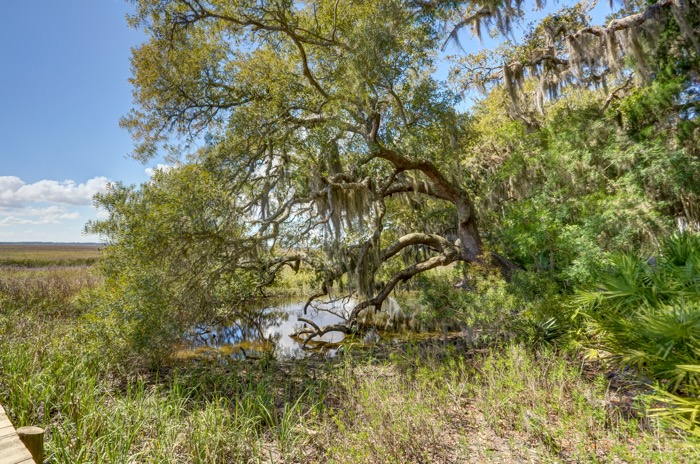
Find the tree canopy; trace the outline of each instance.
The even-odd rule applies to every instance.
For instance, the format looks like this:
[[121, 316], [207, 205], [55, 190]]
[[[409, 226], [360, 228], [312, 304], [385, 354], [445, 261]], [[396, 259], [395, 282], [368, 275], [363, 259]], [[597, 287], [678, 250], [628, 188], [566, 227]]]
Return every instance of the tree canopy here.
[[[527, 264], [527, 246], [494, 232], [515, 216], [502, 216], [526, 198], [533, 214], [562, 189], [558, 170], [570, 167], [560, 158], [539, 164], [541, 183], [521, 180], [533, 166], [522, 149], [523, 142], [549, 151], [545, 135], [564, 108], [547, 117], [544, 108], [567, 89], [603, 88], [585, 104], [596, 119], [620, 109], [623, 99], [660, 75], [674, 85], [665, 108], [678, 105], [673, 114], [695, 125], [697, 102], [698, 9], [694, 0], [665, 0], [650, 5], [629, 1], [616, 10], [607, 26], [592, 25], [588, 16], [591, 4], [573, 4], [535, 24], [522, 43], [455, 59], [451, 83], [436, 80], [435, 73], [445, 41], [466, 40], [462, 29], [471, 25], [478, 36], [485, 26], [491, 34], [506, 34], [525, 16], [522, 2], [437, 0], [311, 1], [267, 0], [134, 0], [136, 12], [129, 21], [146, 32], [149, 40], [132, 52], [135, 109], [121, 121], [135, 138], [134, 158], [147, 160], [165, 153], [184, 155], [179, 164], [138, 188], [116, 185], [96, 201], [110, 213], [110, 219], [88, 226], [112, 242], [111, 275], [137, 286], [140, 278], [125, 272], [134, 262], [158, 270], [159, 283], [181, 289], [172, 299], [185, 311], [231, 307], [269, 286], [283, 267], [307, 266], [315, 272], [319, 298], [333, 291], [359, 297], [345, 324], [305, 331], [309, 339], [328, 330], [352, 331], [358, 314], [369, 307], [378, 309], [395, 288], [421, 272], [458, 262], [499, 270], [506, 276]], [[465, 113], [461, 92], [477, 88], [492, 92], [481, 108]], [[614, 169], [609, 166], [591, 172], [587, 185]], [[672, 193], [673, 214], [683, 213], [681, 201]], [[528, 186], [549, 185], [535, 196], [526, 193]], [[620, 136], [614, 129], [604, 137]], [[593, 198], [597, 192], [583, 188]]]

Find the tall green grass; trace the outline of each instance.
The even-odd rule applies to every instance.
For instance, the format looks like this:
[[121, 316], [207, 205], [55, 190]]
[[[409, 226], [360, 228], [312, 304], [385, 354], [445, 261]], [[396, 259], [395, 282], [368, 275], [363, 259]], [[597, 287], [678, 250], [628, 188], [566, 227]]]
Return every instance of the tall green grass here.
[[[60, 463], [179, 462], [207, 463], [250, 462], [265, 460], [269, 453], [284, 459], [294, 454], [300, 438], [293, 428], [306, 409], [314, 406], [316, 386], [298, 386], [293, 379], [281, 381], [261, 366], [250, 366], [248, 371], [217, 364], [182, 366], [164, 373], [142, 372], [138, 375], [126, 375], [108, 365], [101, 364], [98, 355], [82, 345], [80, 326], [44, 321], [34, 326], [36, 333], [21, 340], [4, 338], [0, 347], [0, 399], [17, 426], [31, 424], [48, 428], [47, 452], [52, 461]], [[280, 384], [284, 387], [282, 391], [275, 391]]]
[[331, 428], [325, 421], [322, 432], [323, 447], [328, 450], [329, 462], [586, 462], [695, 462], [700, 455], [661, 427], [657, 420], [644, 418], [643, 404], [636, 404], [631, 393], [611, 387], [604, 375], [591, 372], [574, 359], [546, 348], [534, 351], [523, 346], [510, 344], [500, 348], [478, 350], [470, 353], [446, 352], [437, 345], [429, 349], [413, 349], [392, 355], [387, 360], [346, 359], [343, 364], [343, 379], [331, 395], [340, 406], [327, 413], [333, 421]]
[[367, 350], [348, 349], [335, 360], [308, 359], [282, 363], [268, 358], [256, 362], [226, 359], [191, 360], [168, 364], [156, 372], [133, 359], [115, 356], [113, 343], [92, 314], [89, 289], [100, 284], [86, 269], [52, 274], [37, 270], [27, 274], [0, 273], [0, 400], [16, 426], [35, 425], [47, 428], [47, 456], [51, 463], [169, 463], [307, 462], [312, 463], [503, 462], [695, 462], [700, 456], [681, 439], [643, 415], [644, 405], [637, 405], [624, 392], [609, 385], [604, 376], [583, 371], [579, 360], [551, 350], [512, 345], [478, 350], [426, 341]]

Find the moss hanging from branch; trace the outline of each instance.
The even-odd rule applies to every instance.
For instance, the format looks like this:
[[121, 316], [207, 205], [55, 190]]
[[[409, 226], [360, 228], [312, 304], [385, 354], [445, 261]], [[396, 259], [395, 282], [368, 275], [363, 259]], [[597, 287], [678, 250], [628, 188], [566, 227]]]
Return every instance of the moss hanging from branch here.
[[[696, 53], [700, 53], [700, 44], [698, 28], [698, 6], [696, 0], [662, 0], [637, 12], [611, 20], [606, 26], [590, 26], [586, 10], [581, 6], [566, 8], [544, 20], [528, 37], [525, 44], [514, 48], [507, 54], [506, 63], [497, 70], [487, 65], [488, 58], [480, 57], [474, 61], [473, 67], [466, 61], [467, 77], [465, 81], [486, 92], [491, 84], [501, 83], [512, 101], [516, 114], [520, 115], [519, 101], [525, 79], [532, 78], [538, 82], [534, 100], [537, 111], [542, 113], [546, 100], [558, 97], [563, 87], [570, 84], [595, 86], [606, 85], [610, 74], [622, 81], [633, 71], [639, 83], [647, 83], [653, 74], [648, 59], [652, 53], [663, 24], [669, 21], [675, 22], [681, 31], [681, 39], [690, 43]], [[472, 18], [473, 21], [486, 21], [488, 17], [485, 12]], [[628, 6], [625, 11], [632, 11], [632, 7]], [[490, 19], [496, 22], [496, 15]]]

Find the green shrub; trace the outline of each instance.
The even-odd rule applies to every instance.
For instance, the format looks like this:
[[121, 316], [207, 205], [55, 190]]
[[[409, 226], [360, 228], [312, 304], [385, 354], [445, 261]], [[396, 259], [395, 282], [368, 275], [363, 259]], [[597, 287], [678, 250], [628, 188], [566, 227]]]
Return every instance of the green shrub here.
[[[507, 289], [507, 284], [500, 276], [493, 274], [481, 274], [475, 273], [462, 280], [460, 272], [454, 272], [420, 276], [418, 282], [421, 310], [418, 315], [424, 326], [437, 325], [444, 330], [466, 328], [478, 334], [479, 338], [510, 338], [513, 334], [513, 315], [520, 311], [519, 302]], [[455, 286], [456, 281], [460, 284]]]
[[694, 430], [700, 423], [697, 416], [700, 409], [700, 263], [700, 235], [679, 232], [663, 241], [659, 256], [647, 260], [631, 254], [619, 254], [613, 258], [610, 270], [601, 274], [593, 287], [578, 292], [577, 299], [594, 347], [608, 354], [610, 359], [619, 365], [635, 368], [639, 374], [657, 382], [655, 399], [668, 402], [668, 406], [654, 410], [675, 425], [682, 425], [687, 430]]
[[436, 324], [445, 329], [464, 328], [470, 329], [483, 341], [498, 339], [519, 339], [532, 344], [553, 344], [565, 340], [565, 336], [572, 330], [570, 312], [555, 281], [545, 274], [528, 272], [517, 272], [509, 282], [497, 273], [471, 272], [465, 277], [456, 270], [449, 273], [439, 273], [422, 275], [417, 279], [419, 291], [419, 301], [422, 309], [417, 316], [425, 325]]

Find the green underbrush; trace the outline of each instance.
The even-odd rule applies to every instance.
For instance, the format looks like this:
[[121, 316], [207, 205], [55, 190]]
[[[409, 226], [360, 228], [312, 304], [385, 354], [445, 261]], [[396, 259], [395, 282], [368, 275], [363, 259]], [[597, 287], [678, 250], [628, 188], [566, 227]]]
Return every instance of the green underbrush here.
[[286, 362], [267, 359], [248, 361], [226, 359], [171, 362], [155, 370], [112, 354], [113, 345], [92, 316], [84, 288], [97, 285], [88, 270], [48, 277], [51, 273], [25, 273], [23, 279], [3, 272], [0, 323], [0, 400], [16, 426], [35, 424], [47, 428], [47, 454], [51, 463], [122, 463], [335, 462], [340, 463], [413, 462], [695, 462], [700, 456], [684, 437], [645, 413], [650, 406], [641, 399], [648, 392], [608, 377], [596, 365], [582, 364], [578, 356], [540, 344], [535, 348], [510, 341], [477, 348], [460, 339], [387, 344], [368, 349], [348, 348], [332, 361], [315, 358]]

